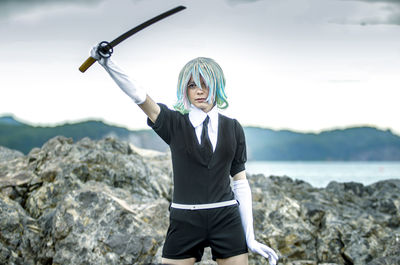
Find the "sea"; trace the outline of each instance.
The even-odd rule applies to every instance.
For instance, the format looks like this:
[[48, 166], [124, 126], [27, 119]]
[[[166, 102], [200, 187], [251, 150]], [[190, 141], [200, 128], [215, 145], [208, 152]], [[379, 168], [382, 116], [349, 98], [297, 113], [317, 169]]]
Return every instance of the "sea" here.
[[356, 182], [368, 185], [382, 180], [393, 179], [400, 179], [400, 161], [392, 162], [381, 162], [375, 161], [371, 162], [359, 161], [344, 162], [340, 161], [248, 161], [246, 164], [246, 171], [251, 174], [263, 174], [266, 176], [274, 175], [275, 176], [288, 176], [294, 180], [296, 179], [305, 181], [318, 188], [325, 188], [331, 181], [342, 182]]

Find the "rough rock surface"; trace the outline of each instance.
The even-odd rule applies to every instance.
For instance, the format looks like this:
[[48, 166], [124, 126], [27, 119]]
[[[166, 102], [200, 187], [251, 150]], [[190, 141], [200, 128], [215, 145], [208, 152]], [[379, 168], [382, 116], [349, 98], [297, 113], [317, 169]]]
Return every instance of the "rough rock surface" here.
[[0, 147], [0, 161], [4, 162], [10, 160], [12, 160], [18, 157], [22, 157], [23, 155], [23, 153], [19, 151], [9, 149], [5, 147], [1, 146]]
[[[26, 156], [8, 149], [0, 148], [0, 264], [155, 264], [160, 263], [161, 250], [168, 225], [168, 208], [172, 192], [171, 164], [169, 154], [141, 150], [127, 143], [111, 138], [95, 141], [86, 138], [76, 143], [65, 137], [56, 137], [47, 142], [43, 147], [34, 149]], [[387, 180], [367, 186], [357, 183], [331, 183], [324, 189], [315, 188], [307, 183], [285, 177], [254, 175], [249, 177], [253, 195], [253, 208], [256, 239], [276, 249], [281, 258], [280, 264], [300, 265], [367, 264], [373, 265], [400, 264], [400, 180]], [[262, 256], [250, 253], [250, 264], [269, 264]], [[201, 264], [217, 264], [210, 260], [210, 252], [208, 248]]]
[[[281, 262], [285, 264], [365, 264], [387, 264], [385, 263], [374, 263], [379, 259], [385, 260], [389, 264], [400, 264], [399, 238], [400, 234], [400, 180], [388, 180], [365, 186], [359, 183], [342, 183], [332, 182], [324, 189], [317, 189], [302, 181], [294, 181], [286, 177], [276, 177], [272, 176], [266, 179], [263, 175], [250, 176], [253, 192], [253, 207], [256, 231], [264, 231], [257, 234], [259, 239], [279, 250], [281, 257]], [[255, 257], [262, 265], [260, 257]]]

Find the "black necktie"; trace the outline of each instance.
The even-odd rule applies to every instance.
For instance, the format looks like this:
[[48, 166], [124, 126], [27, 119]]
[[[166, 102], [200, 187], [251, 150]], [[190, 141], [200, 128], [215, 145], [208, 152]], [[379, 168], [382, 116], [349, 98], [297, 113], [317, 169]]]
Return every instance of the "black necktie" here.
[[203, 123], [203, 126], [201, 136], [201, 147], [203, 151], [204, 157], [208, 162], [210, 160], [213, 153], [212, 145], [208, 135], [208, 128], [209, 116], [207, 116]]

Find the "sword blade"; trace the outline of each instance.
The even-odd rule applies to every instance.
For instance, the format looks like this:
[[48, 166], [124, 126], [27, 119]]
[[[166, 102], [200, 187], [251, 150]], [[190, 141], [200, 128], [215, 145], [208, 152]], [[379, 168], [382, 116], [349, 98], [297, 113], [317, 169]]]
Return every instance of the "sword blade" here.
[[[165, 18], [185, 9], [187, 8], [184, 6], [178, 6], [159, 15], [145, 22], [126, 32], [109, 43], [110, 47], [112, 48], [133, 35], [139, 31]], [[79, 69], [83, 74], [96, 60], [95, 58], [89, 57], [79, 68]]]
[[111, 47], [114, 47], [123, 41], [130, 37], [136, 33], [153, 24], [165, 18], [183, 10], [187, 8], [184, 6], [178, 6], [157, 16], [152, 18], [145, 22], [126, 32], [109, 43]]

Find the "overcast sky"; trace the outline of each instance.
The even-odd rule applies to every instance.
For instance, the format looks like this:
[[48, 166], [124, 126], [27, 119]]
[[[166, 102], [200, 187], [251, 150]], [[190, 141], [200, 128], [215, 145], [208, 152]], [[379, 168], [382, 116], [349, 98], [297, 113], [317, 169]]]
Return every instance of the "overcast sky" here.
[[178, 5], [185, 5], [187, 9], [149, 27], [114, 48], [113, 59], [147, 90], [151, 97], [172, 107], [175, 102], [177, 77], [180, 70], [188, 60], [201, 56], [214, 58], [223, 68], [227, 81], [226, 88], [230, 106], [224, 113], [239, 120], [245, 126], [253, 125], [277, 129], [289, 129], [305, 132], [317, 132], [328, 129], [362, 125], [370, 125], [400, 133], [399, 103], [400, 71], [400, 1], [368, 0], [361, 1], [339, 0], [207, 0], [197, 1], [133, 0], [28, 0], [24, 1], [0, 0], [0, 51], [0, 115], [11, 114], [23, 121], [38, 125], [52, 125], [91, 119], [100, 119], [111, 124], [124, 126], [132, 129], [147, 128], [144, 114], [113, 82], [97, 63], [82, 75], [77, 69], [88, 56], [90, 48], [100, 41], [111, 40], [140, 23]]

